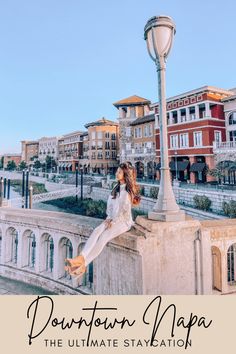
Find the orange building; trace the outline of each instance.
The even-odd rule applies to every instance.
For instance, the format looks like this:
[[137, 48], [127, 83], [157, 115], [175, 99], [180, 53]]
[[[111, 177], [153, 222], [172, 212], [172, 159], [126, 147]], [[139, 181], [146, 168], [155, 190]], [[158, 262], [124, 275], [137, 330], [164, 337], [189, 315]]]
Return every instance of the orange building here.
[[16, 165], [16, 167], [18, 167], [22, 160], [21, 159], [21, 154], [4, 154], [3, 157], [3, 168], [6, 169], [8, 164], [8, 162], [14, 161]]
[[104, 118], [104, 117], [96, 121], [86, 124], [85, 126], [88, 130], [88, 134], [83, 134], [83, 158], [80, 162], [83, 167], [85, 172], [104, 173], [109, 173], [114, 174], [118, 166], [117, 153], [119, 146], [119, 142], [118, 138], [119, 128], [118, 123]]

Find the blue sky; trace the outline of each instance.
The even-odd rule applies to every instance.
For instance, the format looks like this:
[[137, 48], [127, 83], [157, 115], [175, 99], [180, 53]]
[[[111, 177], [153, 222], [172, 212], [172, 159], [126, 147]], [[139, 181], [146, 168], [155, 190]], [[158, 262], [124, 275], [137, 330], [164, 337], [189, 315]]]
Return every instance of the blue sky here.
[[26, 139], [37, 139], [43, 136], [61, 135], [76, 130], [85, 130], [84, 123], [104, 117], [115, 120], [118, 112], [111, 103], [134, 94], [140, 95], [153, 101], [157, 100], [157, 82], [154, 64], [148, 56], [143, 35], [143, 28], [150, 17], [163, 14], [171, 16], [176, 24], [176, 34], [173, 47], [167, 62], [167, 97], [205, 85], [210, 85], [225, 88], [236, 87], [236, 71], [235, 67], [236, 49], [235, 22], [236, 0], [200, 0], [196, 1], [182, 0], [116, 0], [85, 0], [0, 0], [0, 153], [11, 152], [20, 152], [20, 141]]

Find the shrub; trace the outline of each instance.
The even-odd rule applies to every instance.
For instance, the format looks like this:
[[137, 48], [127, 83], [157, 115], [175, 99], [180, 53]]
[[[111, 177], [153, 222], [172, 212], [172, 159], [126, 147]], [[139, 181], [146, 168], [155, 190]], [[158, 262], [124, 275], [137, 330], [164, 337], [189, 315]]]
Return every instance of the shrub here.
[[209, 210], [211, 205], [211, 201], [207, 196], [203, 196], [195, 195], [193, 198], [195, 207], [198, 209], [202, 210], [207, 211]]
[[102, 200], [97, 200], [99, 201], [93, 200], [87, 200], [85, 207], [85, 212], [87, 216], [95, 217], [100, 218], [105, 218], [106, 216], [106, 202], [105, 202]]
[[132, 209], [132, 216], [134, 221], [138, 215], [147, 215], [147, 213], [145, 211], [137, 209]]
[[224, 214], [230, 217], [231, 218], [236, 218], [236, 201], [232, 200], [228, 201], [230, 202], [224, 202], [222, 203], [222, 207]]
[[157, 199], [158, 194], [159, 190], [159, 188], [158, 187], [154, 187], [154, 186], [150, 188], [150, 192], [149, 196], [154, 199]]
[[145, 196], [145, 190], [144, 186], [140, 186], [140, 195]]

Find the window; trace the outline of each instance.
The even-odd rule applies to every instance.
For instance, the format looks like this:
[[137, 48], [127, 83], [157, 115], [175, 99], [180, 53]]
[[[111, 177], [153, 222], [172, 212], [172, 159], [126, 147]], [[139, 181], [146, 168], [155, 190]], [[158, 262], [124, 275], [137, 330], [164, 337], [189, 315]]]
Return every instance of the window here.
[[94, 139], [96, 138], [96, 132], [94, 130], [91, 134], [91, 138]]
[[109, 138], [110, 136], [109, 132], [106, 132], [105, 134], [105, 138]]
[[221, 131], [215, 131], [214, 133], [215, 141], [217, 142], [221, 142]]
[[105, 154], [106, 159], [109, 159], [110, 157], [110, 151], [106, 151]]
[[229, 125], [233, 125], [236, 124], [236, 112], [232, 112], [229, 116]]
[[147, 137], [148, 135], [148, 125], [145, 125], [144, 130], [144, 137]]
[[235, 131], [230, 131], [229, 134], [229, 140], [235, 142], [236, 140], [236, 131], [234, 130]]
[[142, 132], [141, 127], [136, 127], [135, 130], [135, 138], [141, 138], [142, 136]]
[[100, 131], [98, 132], [97, 133], [97, 139], [102, 139], [103, 137], [103, 133], [104, 132]]
[[170, 147], [173, 148], [178, 148], [178, 136], [176, 133], [175, 135], [171, 135], [170, 138]]
[[97, 149], [102, 149], [103, 147], [103, 145], [102, 141], [98, 141], [97, 144]]
[[152, 124], [149, 124], [149, 136], [152, 136], [153, 135], [152, 128]]
[[135, 118], [136, 116], [136, 112], [135, 107], [130, 107], [130, 116], [131, 118]]
[[110, 143], [111, 142], [107, 141], [105, 143], [105, 149], [110, 149]]
[[126, 149], [127, 151], [131, 150], [131, 143], [126, 143]]
[[126, 135], [127, 137], [131, 137], [131, 127], [126, 127]]
[[193, 134], [194, 146], [202, 146], [202, 132], [194, 132]]
[[180, 134], [180, 147], [185, 148], [183, 147], [187, 147], [189, 146], [188, 133], [183, 133], [185, 134]]

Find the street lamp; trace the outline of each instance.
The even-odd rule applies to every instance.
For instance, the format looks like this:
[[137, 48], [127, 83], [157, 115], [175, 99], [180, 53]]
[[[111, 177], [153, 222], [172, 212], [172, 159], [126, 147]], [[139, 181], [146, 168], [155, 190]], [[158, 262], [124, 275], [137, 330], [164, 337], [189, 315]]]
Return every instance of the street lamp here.
[[158, 76], [158, 86], [160, 126], [160, 135], [161, 175], [158, 197], [157, 201], [152, 211], [147, 214], [149, 219], [165, 221], [179, 221], [185, 219], [185, 214], [180, 209], [176, 202], [171, 183], [168, 156], [167, 118], [166, 113], [165, 82], [166, 60], [171, 48], [175, 31], [175, 25], [172, 19], [167, 16], [156, 16], [149, 19], [144, 29], [144, 39], [146, 40], [148, 52], [152, 60], [155, 62]]
[[178, 167], [177, 162], [177, 153], [178, 155], [177, 151], [174, 152], [175, 156], [175, 180], [177, 181], [178, 180], [178, 176], [177, 175], [178, 172], [177, 165]]

